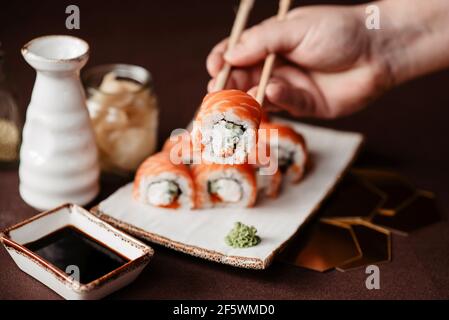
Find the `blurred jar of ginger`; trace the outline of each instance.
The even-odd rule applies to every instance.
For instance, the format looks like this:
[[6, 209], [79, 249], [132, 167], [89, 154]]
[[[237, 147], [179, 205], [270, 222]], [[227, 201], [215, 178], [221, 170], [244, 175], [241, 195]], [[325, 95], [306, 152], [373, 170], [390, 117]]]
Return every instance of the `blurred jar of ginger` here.
[[87, 106], [95, 133], [99, 154], [100, 165], [103, 171], [125, 174], [134, 171], [143, 160], [155, 151], [157, 142], [158, 114], [157, 100], [153, 89], [151, 75], [146, 69], [138, 66], [119, 64], [96, 66], [83, 73], [82, 77], [87, 95]]
[[4, 53], [2, 50], [0, 42], [0, 168], [9, 168], [14, 167], [18, 164], [19, 158], [19, 152], [21, 136], [21, 123], [18, 106], [11, 85], [6, 76], [4, 68]]

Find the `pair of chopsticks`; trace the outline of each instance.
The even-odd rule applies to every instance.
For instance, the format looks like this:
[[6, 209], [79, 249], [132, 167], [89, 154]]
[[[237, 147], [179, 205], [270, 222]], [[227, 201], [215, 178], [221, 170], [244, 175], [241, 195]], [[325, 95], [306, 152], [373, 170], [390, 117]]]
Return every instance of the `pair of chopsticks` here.
[[[254, 0], [241, 0], [239, 7], [228, 42], [227, 51], [232, 50], [237, 44], [246, 25], [249, 14], [254, 4]], [[256, 99], [262, 106], [265, 96], [265, 90], [272, 72], [273, 65], [276, 57], [276, 53], [270, 53], [265, 59], [256, 95]], [[214, 87], [214, 91], [223, 90], [227, 82], [231, 69], [231, 65], [226, 62], [225, 63], [217, 76], [216, 82]], [[291, 0], [279, 0], [279, 7], [277, 17], [278, 21], [284, 20], [291, 4]]]

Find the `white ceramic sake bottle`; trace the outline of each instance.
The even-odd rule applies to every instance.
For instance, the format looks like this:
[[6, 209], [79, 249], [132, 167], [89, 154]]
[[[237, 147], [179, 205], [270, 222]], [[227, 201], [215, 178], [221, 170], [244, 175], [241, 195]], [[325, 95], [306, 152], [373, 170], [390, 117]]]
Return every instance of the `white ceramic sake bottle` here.
[[35, 69], [37, 73], [31, 99], [26, 116], [26, 120], [23, 131], [23, 142], [21, 147], [19, 172], [20, 182], [20, 194], [24, 201], [33, 207], [42, 210], [53, 208], [67, 202], [84, 205], [91, 201], [97, 194], [99, 190], [98, 180], [99, 176], [98, 156], [94, 136], [86, 106], [84, 91], [81, 84], [79, 76], [80, 69], [84, 66], [88, 59], [89, 47], [85, 41], [71, 36], [52, 35], [36, 38], [25, 45], [22, 49], [22, 53], [26, 61]]

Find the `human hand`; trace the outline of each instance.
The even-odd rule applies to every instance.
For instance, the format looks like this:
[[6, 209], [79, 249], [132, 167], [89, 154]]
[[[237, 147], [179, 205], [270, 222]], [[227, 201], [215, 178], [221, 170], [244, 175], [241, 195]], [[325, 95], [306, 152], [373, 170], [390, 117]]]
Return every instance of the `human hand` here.
[[[226, 87], [243, 90], [255, 95], [264, 58], [270, 52], [277, 52], [278, 58], [266, 91], [265, 108], [270, 111], [285, 110], [295, 116], [311, 116], [329, 118], [350, 114], [364, 106], [367, 102], [380, 94], [391, 85], [388, 62], [378, 55], [373, 53], [372, 40], [372, 32], [365, 28], [364, 21], [353, 7], [318, 6], [294, 9], [290, 12], [285, 20], [281, 21], [271, 18], [244, 32], [238, 45], [223, 58], [226, 48], [227, 40], [222, 41], [211, 52], [207, 60], [207, 67], [211, 77], [216, 77], [225, 59], [234, 67]], [[214, 80], [212, 79], [208, 89], [212, 89]]]

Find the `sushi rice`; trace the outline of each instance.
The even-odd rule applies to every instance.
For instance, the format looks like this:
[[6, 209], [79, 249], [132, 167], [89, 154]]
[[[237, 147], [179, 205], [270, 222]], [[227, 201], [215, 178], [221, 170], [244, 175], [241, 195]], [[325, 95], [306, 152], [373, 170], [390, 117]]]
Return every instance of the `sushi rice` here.
[[248, 156], [256, 146], [257, 138], [257, 130], [260, 122], [261, 114], [261, 108], [257, 101], [252, 97], [246, 93], [238, 90], [222, 90], [222, 91], [211, 93], [206, 96], [202, 104], [193, 124], [192, 137], [192, 142], [195, 150], [201, 150], [204, 161], [221, 164], [241, 164], [246, 162]]
[[253, 206], [255, 202], [257, 194], [256, 182], [253, 168], [247, 164], [241, 165], [203, 164], [192, 166], [192, 171], [196, 185], [197, 199], [197, 204], [200, 208], [223, 207], [232, 207], [236, 208], [249, 207]]
[[136, 200], [142, 203], [155, 206], [171, 208], [176, 208], [180, 207], [191, 208], [195, 208], [195, 197], [194, 184], [189, 170], [187, 166], [183, 164], [174, 164], [171, 162], [169, 152], [159, 152], [145, 160], [140, 166], [137, 172], [134, 182], [134, 188], [133, 195]]

